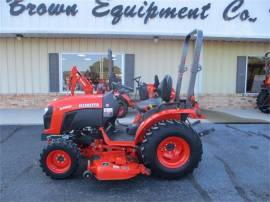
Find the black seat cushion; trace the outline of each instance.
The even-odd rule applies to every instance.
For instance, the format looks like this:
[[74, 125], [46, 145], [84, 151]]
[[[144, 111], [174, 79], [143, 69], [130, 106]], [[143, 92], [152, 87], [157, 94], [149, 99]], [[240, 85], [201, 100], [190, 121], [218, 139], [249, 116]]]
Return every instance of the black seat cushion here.
[[154, 84], [155, 90], [156, 92], [158, 88], [160, 83], [159, 80], [159, 79], [158, 75], [155, 75], [154, 80]]
[[162, 104], [162, 100], [159, 96], [158, 98], [152, 98], [139, 102], [135, 107], [138, 111], [143, 113], [144, 112], [145, 112], [150, 109], [158, 106]]
[[141, 100], [145, 100], [149, 99], [148, 90], [147, 85], [148, 84], [144, 83], [137, 88], [139, 92], [140, 101]]
[[168, 102], [170, 101], [170, 99], [172, 88], [172, 80], [171, 76], [167, 75], [166, 75], [160, 84], [158, 88], [158, 93], [160, 98], [161, 97], [163, 101]]

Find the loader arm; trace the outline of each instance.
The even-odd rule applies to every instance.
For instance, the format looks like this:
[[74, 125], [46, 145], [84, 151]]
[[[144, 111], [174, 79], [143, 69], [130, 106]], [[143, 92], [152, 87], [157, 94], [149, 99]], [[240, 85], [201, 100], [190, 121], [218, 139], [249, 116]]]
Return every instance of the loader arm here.
[[71, 92], [71, 95], [74, 96], [75, 91], [77, 83], [80, 83], [84, 90], [85, 94], [93, 94], [93, 90], [94, 88], [92, 82], [90, 81], [83, 75], [79, 72], [77, 67], [75, 66], [74, 66], [71, 71], [71, 73], [69, 81], [69, 88]]

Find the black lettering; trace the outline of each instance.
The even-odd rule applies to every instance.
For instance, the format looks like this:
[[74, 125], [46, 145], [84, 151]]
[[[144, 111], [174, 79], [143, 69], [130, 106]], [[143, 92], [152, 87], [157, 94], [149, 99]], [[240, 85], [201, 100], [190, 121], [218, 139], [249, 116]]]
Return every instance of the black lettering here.
[[74, 4], [71, 6], [67, 6], [66, 11], [66, 15], [68, 16], [72, 15], [70, 16], [75, 16], [78, 12], [77, 6], [78, 5]]
[[254, 22], [258, 19], [256, 18], [252, 18], [251, 19], [250, 14], [248, 10], [244, 10], [240, 15], [240, 20], [243, 21], [249, 20], [250, 22]]
[[61, 5], [57, 4], [57, 5], [53, 3], [53, 4], [50, 5], [48, 9], [48, 14], [51, 16], [55, 15], [59, 15], [59, 6]]
[[202, 7], [202, 13], [200, 14], [200, 18], [203, 20], [207, 18], [209, 15], [210, 14], [205, 14], [207, 10], [208, 11], [211, 7], [211, 3], [208, 3], [208, 4]]
[[109, 3], [103, 2], [100, 0], [96, 0], [96, 3], [99, 5], [97, 6], [92, 10], [92, 14], [96, 17], [102, 17], [108, 15], [110, 11], [109, 9], [102, 12], [98, 11], [100, 9], [105, 8], [109, 6]]
[[190, 9], [187, 16], [188, 16], [189, 19], [194, 18], [192, 19], [197, 19], [199, 15], [199, 9], [197, 8], [193, 9]]
[[152, 19], [155, 18], [158, 14], [157, 9], [158, 11], [158, 7], [154, 5], [156, 4], [153, 2], [152, 2], [149, 7], [146, 11], [146, 15], [145, 17], [144, 24], [148, 24], [146, 23], [150, 20], [148, 19]]
[[123, 6], [121, 5], [117, 5], [119, 6], [115, 6], [111, 11], [111, 15], [113, 16], [113, 19], [112, 24], [114, 25], [118, 23], [121, 19], [123, 14]]
[[[24, 0], [12, 0], [14, 1], [9, 4], [10, 8], [10, 14], [13, 16], [17, 16], [21, 14], [25, 11], [26, 8], [25, 5], [19, 3], [23, 1]], [[11, 0], [7, 1], [9, 3], [10, 1]]]
[[243, 21], [247, 20], [250, 16], [248, 11], [246, 10], [244, 10], [240, 15], [240, 20]]
[[31, 3], [29, 3], [26, 8], [27, 9], [29, 10], [28, 13], [31, 17], [33, 15], [36, 14], [35, 7], [36, 9], [36, 5]]
[[131, 9], [131, 6], [127, 6], [125, 9], [124, 14], [125, 17], [134, 17], [137, 13], [136, 11], [135, 13], [136, 5], [134, 5]]
[[41, 3], [37, 8], [37, 14], [41, 16], [45, 14], [47, 11], [46, 5], [43, 3]]
[[257, 18], [257, 17], [253, 18], [249, 18], [248, 20], [251, 22], [256, 22]]
[[245, 0], [234, 0], [233, 2], [228, 5], [225, 9], [223, 13], [223, 17], [225, 21], [230, 21], [236, 18], [240, 15], [239, 13], [233, 16], [229, 16], [230, 13], [234, 13], [243, 5], [244, 1]]
[[147, 1], [144, 1], [144, 6], [141, 6], [138, 11], [138, 17], [142, 18], [143, 16], [144, 18], [145, 12], [143, 12], [144, 8], [145, 5], [146, 7], [148, 5]]
[[59, 14], [64, 13], [66, 12], [65, 7], [65, 5], [63, 4], [60, 5]]
[[180, 9], [178, 13], [178, 18], [182, 19], [186, 17], [187, 15], [188, 14], [184, 14], [188, 11], [188, 8], [186, 7], [184, 7]]
[[177, 16], [176, 12], [176, 8], [173, 8], [173, 9], [170, 7], [166, 9], [164, 8], [163, 7], [159, 13], [159, 17], [162, 18], [165, 16], [165, 18], [171, 17], [169, 18], [175, 18]]

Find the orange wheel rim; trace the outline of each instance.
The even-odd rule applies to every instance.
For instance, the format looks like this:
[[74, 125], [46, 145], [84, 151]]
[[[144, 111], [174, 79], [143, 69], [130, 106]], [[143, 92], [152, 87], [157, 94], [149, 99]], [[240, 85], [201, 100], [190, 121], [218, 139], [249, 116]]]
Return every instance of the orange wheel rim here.
[[157, 157], [160, 163], [164, 166], [168, 168], [177, 168], [181, 167], [185, 164], [186, 164], [190, 157], [190, 147], [186, 140], [180, 137], [172, 136], [166, 138], [159, 143], [157, 150]]
[[54, 173], [59, 174], [63, 174], [69, 170], [71, 166], [71, 159], [70, 155], [66, 152], [62, 150], [52, 150], [48, 155], [46, 161], [48, 169]]

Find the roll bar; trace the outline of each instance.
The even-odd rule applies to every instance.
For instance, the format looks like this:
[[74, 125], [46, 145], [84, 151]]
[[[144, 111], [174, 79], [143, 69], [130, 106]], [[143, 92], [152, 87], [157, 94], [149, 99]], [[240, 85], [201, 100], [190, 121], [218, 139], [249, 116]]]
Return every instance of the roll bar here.
[[180, 94], [182, 83], [183, 75], [185, 71], [187, 71], [186, 65], [186, 61], [190, 44], [192, 37], [195, 37], [195, 44], [193, 53], [193, 57], [190, 72], [191, 70], [191, 72], [188, 89], [187, 94], [187, 98], [186, 102], [187, 106], [191, 105], [191, 98], [194, 94], [194, 91], [197, 73], [201, 70], [201, 66], [199, 64], [200, 56], [203, 43], [203, 32], [200, 30], [195, 29], [186, 36], [184, 41], [180, 63], [178, 71], [178, 75], [176, 88], [176, 92], [175, 101], [178, 102], [180, 101]]
[[113, 71], [114, 64], [113, 63], [112, 50], [110, 49], [108, 49], [108, 61], [109, 75], [110, 77], [112, 75]]
[[266, 55], [264, 57], [265, 63], [265, 67], [264, 67], [266, 78], [270, 73], [270, 52], [268, 52], [264, 54]]
[[113, 89], [112, 82], [117, 82], [117, 79], [114, 73], [114, 65], [113, 61], [112, 50], [110, 49], [108, 49], [108, 61], [109, 77], [109, 87], [111, 91]]

